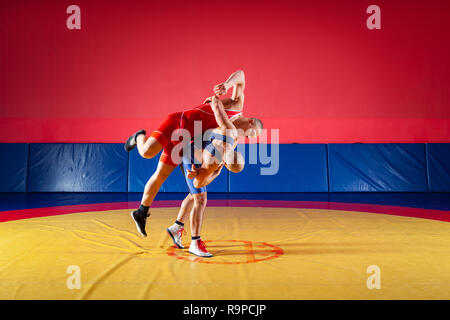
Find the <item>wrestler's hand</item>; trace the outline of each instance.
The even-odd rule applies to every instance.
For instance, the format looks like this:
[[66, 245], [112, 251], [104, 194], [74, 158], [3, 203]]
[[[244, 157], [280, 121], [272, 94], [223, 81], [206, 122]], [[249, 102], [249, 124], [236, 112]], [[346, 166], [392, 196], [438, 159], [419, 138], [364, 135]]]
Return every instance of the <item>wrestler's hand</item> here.
[[212, 100], [214, 96], [212, 96], [207, 98], [206, 98], [203, 103], [204, 104], [212, 102]]
[[213, 90], [216, 95], [221, 95], [226, 94], [228, 90], [231, 87], [225, 82], [214, 86]]
[[211, 105], [213, 108], [221, 102], [220, 98], [217, 96], [212, 96], [211, 99], [210, 104], [211, 102]]
[[194, 165], [192, 165], [191, 170], [187, 170], [187, 178], [189, 179], [193, 179], [197, 176], [198, 170]]

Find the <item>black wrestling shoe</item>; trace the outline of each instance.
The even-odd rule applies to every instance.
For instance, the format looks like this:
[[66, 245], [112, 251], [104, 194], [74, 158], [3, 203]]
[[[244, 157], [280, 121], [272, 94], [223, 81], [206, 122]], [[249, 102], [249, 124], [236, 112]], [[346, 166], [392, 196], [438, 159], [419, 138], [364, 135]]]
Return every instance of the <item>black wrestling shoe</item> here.
[[141, 134], [146, 134], [146, 131], [144, 130], [140, 130], [128, 138], [124, 146], [125, 150], [128, 152], [129, 152], [135, 147], [137, 142], [136, 141], [137, 136]]
[[131, 212], [131, 216], [133, 219], [136, 225], [138, 231], [142, 236], [146, 237], [147, 235], [145, 229], [147, 217], [151, 216], [150, 215], [150, 213], [146, 214], [138, 211], [139, 210], [134, 210], [136, 211]]

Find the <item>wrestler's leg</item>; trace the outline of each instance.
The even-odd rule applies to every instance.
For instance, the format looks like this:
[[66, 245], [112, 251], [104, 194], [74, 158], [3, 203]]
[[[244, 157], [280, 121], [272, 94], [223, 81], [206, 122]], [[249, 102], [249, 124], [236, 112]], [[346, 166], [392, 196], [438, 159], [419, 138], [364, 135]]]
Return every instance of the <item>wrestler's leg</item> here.
[[150, 207], [156, 195], [164, 182], [173, 171], [177, 167], [162, 162], [160, 161], [155, 172], [150, 178], [146, 184], [145, 187], [141, 203], [142, 206]]
[[178, 214], [177, 219], [173, 225], [167, 228], [167, 231], [176, 246], [181, 249], [184, 249], [181, 239], [184, 229], [184, 222], [187, 217], [190, 213], [193, 208], [194, 200], [190, 193], [188, 194], [182, 203]]
[[135, 147], [137, 146], [140, 155], [145, 158], [152, 158], [158, 154], [170, 141], [171, 136], [176, 129], [177, 129], [180, 122], [180, 116], [177, 114], [171, 114], [165, 118], [153, 132], [148, 137], [145, 130], [140, 130], [128, 138], [125, 144], [125, 149], [128, 153]]
[[184, 223], [188, 215], [190, 214], [194, 204], [194, 200], [191, 194], [188, 194], [182, 203], [177, 217], [177, 221]]
[[143, 157], [148, 159], [152, 158], [158, 154], [163, 148], [163, 147], [159, 141], [155, 138], [151, 136], [147, 137], [143, 134], [136, 136], [136, 143], [138, 150], [139, 154]]
[[207, 251], [205, 244], [200, 237], [200, 233], [202, 225], [203, 219], [204, 211], [206, 207], [207, 199], [207, 192], [200, 192], [202, 193], [191, 194], [194, 199], [194, 204], [191, 213], [190, 217], [191, 229], [192, 240], [189, 249], [189, 253], [199, 256], [204, 257], [212, 257], [212, 254]]
[[203, 219], [203, 214], [206, 207], [207, 199], [207, 195], [206, 191], [201, 193], [193, 194], [192, 196], [194, 200], [193, 203], [193, 207], [191, 211], [190, 219], [191, 229], [191, 236], [194, 237], [199, 237], [200, 235], [201, 228]]
[[135, 222], [138, 232], [143, 236], [147, 236], [145, 229], [147, 217], [150, 216], [149, 212], [149, 208], [153, 201], [160, 188], [163, 183], [171, 173], [174, 169], [176, 167], [165, 163], [160, 161], [157, 168], [155, 172], [152, 176], [148, 181], [145, 187], [140, 207], [136, 210], [131, 213], [132, 218]]

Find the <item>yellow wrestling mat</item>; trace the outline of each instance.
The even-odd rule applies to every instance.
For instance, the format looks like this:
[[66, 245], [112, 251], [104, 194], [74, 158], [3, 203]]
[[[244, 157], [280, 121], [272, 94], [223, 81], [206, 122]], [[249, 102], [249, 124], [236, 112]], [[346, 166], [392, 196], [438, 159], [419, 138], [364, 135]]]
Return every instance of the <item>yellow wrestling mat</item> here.
[[[312, 209], [272, 208], [208, 207], [206, 213], [202, 236], [214, 257], [207, 259], [189, 255], [186, 250], [175, 249], [165, 230], [175, 219], [178, 208], [154, 208], [146, 229], [150, 237], [142, 238], [138, 235], [128, 210], [79, 213], [27, 219], [0, 223], [0, 299], [248, 299], [450, 299], [450, 223], [424, 219], [369, 213]], [[366, 269], [373, 264], [379, 267], [381, 288], [369, 290], [366, 283], [369, 276]], [[79, 266], [81, 289], [68, 289], [67, 280], [73, 275], [67, 272], [69, 266]], [[188, 245], [190, 237], [189, 230], [183, 241]]]

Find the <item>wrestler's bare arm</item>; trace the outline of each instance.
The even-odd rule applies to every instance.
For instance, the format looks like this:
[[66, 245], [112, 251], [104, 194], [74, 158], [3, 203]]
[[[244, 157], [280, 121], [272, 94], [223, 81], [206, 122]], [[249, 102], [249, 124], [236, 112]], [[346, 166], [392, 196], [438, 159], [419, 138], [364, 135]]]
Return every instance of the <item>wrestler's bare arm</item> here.
[[[243, 103], [244, 99], [243, 96], [241, 100], [234, 100], [230, 98], [227, 98], [221, 99], [223, 106], [224, 104], [224, 109], [227, 110], [242, 111], [243, 109]], [[203, 102], [203, 104], [210, 103], [211, 103], [213, 96], [206, 98]]]
[[231, 99], [230, 107], [232, 103], [232, 108], [238, 108], [242, 110], [244, 103], [244, 99], [245, 79], [245, 75], [243, 71], [239, 70], [231, 76], [229, 80], [227, 80], [227, 82], [231, 80], [234, 75], [237, 75], [233, 79], [233, 91], [230, 101]]
[[[244, 102], [245, 76], [243, 70], [238, 70], [231, 75], [226, 81], [217, 85], [213, 89], [215, 94], [219, 96], [225, 94], [231, 88], [233, 88], [233, 92], [231, 98], [227, 98], [221, 99], [225, 109], [239, 110], [240, 112], [243, 108]], [[211, 97], [206, 99], [204, 103], [211, 101]]]
[[230, 76], [226, 81], [222, 83], [217, 85], [214, 87], [214, 91], [216, 95], [221, 95], [226, 94], [226, 93], [229, 89], [233, 87], [233, 90], [232, 99], [235, 100], [239, 99], [243, 94], [245, 87], [245, 75], [243, 71], [239, 70], [230, 75]]
[[219, 128], [227, 130], [227, 134], [228, 134], [228, 130], [235, 131], [236, 131], [237, 134], [236, 128], [229, 118], [225, 111], [224, 106], [221, 100], [216, 96], [214, 96], [213, 98], [212, 96], [211, 107], [215, 116], [217, 124], [219, 125]]
[[238, 99], [234, 100], [231, 98], [227, 98], [221, 99], [225, 109], [228, 110], [242, 111], [243, 110], [244, 100], [244, 95], [243, 95]]

